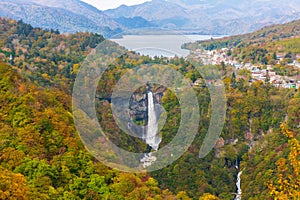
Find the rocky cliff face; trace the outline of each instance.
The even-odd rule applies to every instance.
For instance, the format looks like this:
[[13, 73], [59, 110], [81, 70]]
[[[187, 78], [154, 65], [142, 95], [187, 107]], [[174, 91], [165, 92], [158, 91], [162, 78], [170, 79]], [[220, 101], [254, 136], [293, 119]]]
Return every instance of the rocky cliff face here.
[[[132, 120], [139, 123], [139, 122], [143, 124], [147, 122], [147, 91], [144, 89], [142, 89], [133, 94], [130, 100], [130, 106], [129, 111], [130, 115], [132, 118]], [[155, 104], [159, 104], [161, 102], [161, 98], [162, 98], [167, 89], [165, 87], [161, 86], [155, 86], [150, 89], [153, 93], [154, 97], [154, 102]], [[157, 115], [161, 115], [161, 111], [159, 110], [157, 110]]]

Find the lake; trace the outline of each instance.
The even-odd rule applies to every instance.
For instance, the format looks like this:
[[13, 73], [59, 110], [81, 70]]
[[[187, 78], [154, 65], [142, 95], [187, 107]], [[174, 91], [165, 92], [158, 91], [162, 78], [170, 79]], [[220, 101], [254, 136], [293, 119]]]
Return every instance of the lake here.
[[[189, 54], [189, 50], [181, 49], [181, 47], [184, 43], [193, 42], [201, 40], [206, 40], [211, 38], [211, 35], [180, 35], [176, 34], [172, 35], [167, 35], [163, 34], [161, 35], [157, 34], [153, 35], [147, 35], [125, 35], [121, 38], [113, 39], [110, 40], [117, 42], [120, 45], [130, 50], [132, 50], [144, 55], [148, 55], [152, 57], [156, 56], [173, 57], [176, 55], [180, 57], [185, 57]], [[215, 36], [212, 38], [220, 38], [225, 36]]]

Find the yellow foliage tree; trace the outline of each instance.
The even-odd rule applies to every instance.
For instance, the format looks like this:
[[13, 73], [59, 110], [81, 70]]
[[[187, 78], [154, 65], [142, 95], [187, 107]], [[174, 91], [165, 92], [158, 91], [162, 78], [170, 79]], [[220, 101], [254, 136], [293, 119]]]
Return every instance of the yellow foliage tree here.
[[276, 182], [269, 182], [268, 186], [271, 196], [276, 200], [284, 200], [289, 199], [296, 200], [300, 199], [300, 146], [300, 142], [295, 138], [294, 133], [288, 130], [284, 124], [281, 125], [282, 134], [288, 138], [288, 142], [290, 150], [287, 160], [286, 158], [280, 158], [276, 163], [279, 176]]
[[181, 191], [176, 195], [176, 199], [181, 200], [191, 200], [191, 198], [189, 198], [185, 191]]
[[0, 176], [0, 199], [13, 200], [24, 200], [29, 199], [28, 196], [29, 192], [29, 188], [25, 179], [23, 175], [14, 173], [1, 167], [0, 168], [1, 171]]
[[219, 200], [219, 198], [209, 193], [206, 193], [202, 195], [199, 199], [200, 200]]

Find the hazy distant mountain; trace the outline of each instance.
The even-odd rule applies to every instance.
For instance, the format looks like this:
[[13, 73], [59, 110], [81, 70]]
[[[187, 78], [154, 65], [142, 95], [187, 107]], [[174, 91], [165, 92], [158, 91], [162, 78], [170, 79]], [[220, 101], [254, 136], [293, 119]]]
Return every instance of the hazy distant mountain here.
[[58, 29], [62, 32], [69, 32], [86, 31], [102, 33], [106, 36], [113, 35], [127, 29], [133, 29], [151, 27], [167, 28], [173, 30], [182, 30], [189, 32], [208, 34], [235, 34], [251, 32], [267, 25], [283, 23], [291, 21], [300, 18], [300, 5], [299, 0], [194, 0], [153, 0], [139, 5], [131, 6], [121, 6], [115, 9], [108, 10], [103, 12], [92, 6], [79, 0], [0, 0], [0, 16], [8, 17], [19, 20], [20, 19], [35, 26], [46, 28]]
[[32, 24], [30, 25], [46, 28], [58, 29], [62, 32], [70, 32], [85, 31], [96, 32], [101, 33], [105, 35], [110, 35], [114, 33], [120, 31], [121, 26], [113, 20], [108, 17], [101, 11], [90, 5], [85, 3], [78, 0], [13, 0], [15, 1], [7, 0], [0, 0], [0, 16], [3, 16], [19, 20], [21, 19], [25, 22]]
[[79, 0], [29, 0], [45, 6], [57, 8], [61, 8], [67, 10], [76, 14], [81, 15], [91, 20], [101, 26], [107, 26], [112, 29], [120, 28], [120, 25], [118, 24], [107, 16], [101, 11], [94, 7], [86, 3]]
[[182, 28], [185, 24], [189, 22], [188, 16], [188, 12], [186, 12], [184, 8], [174, 3], [160, 0], [156, 0], [139, 5], [131, 6], [127, 6], [123, 5], [116, 9], [108, 10], [103, 12], [109, 16], [115, 18], [124, 17], [131, 18], [139, 16], [149, 21], [162, 27], [171, 26], [168, 28]]
[[300, 5], [299, 0], [224, 0], [153, 0], [153, 1], [133, 6], [121, 6], [118, 8], [105, 11], [104, 13], [111, 17], [115, 18], [124, 17], [131, 18], [139, 16], [158, 26], [174, 29], [180, 29], [193, 30], [197, 32], [212, 34], [220, 33], [221, 34], [236, 34], [250, 32], [258, 29], [266, 25], [284, 23], [300, 18]]
[[140, 28], [155, 27], [156, 25], [148, 21], [141, 17], [136, 17], [130, 18], [124, 17], [120, 17], [118, 18], [113, 18], [114, 20], [115, 21], [123, 26], [128, 29], [136, 29]]

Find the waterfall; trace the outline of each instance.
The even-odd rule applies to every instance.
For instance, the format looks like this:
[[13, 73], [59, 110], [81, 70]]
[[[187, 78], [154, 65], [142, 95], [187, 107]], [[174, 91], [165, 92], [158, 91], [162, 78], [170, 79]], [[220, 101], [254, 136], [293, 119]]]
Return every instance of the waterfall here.
[[147, 96], [148, 98], [148, 122], [146, 134], [145, 140], [148, 145], [155, 150], [158, 150], [159, 145], [161, 141], [161, 138], [158, 137], [158, 125], [156, 117], [155, 106], [154, 102], [153, 93], [152, 92], [148, 92]]
[[142, 164], [144, 168], [151, 166], [152, 163], [156, 161], [156, 157], [151, 154], [151, 149], [153, 149], [157, 152], [161, 139], [158, 135], [158, 124], [155, 109], [155, 107], [153, 94], [150, 90], [147, 95], [148, 103], [148, 122], [146, 132], [145, 134], [143, 130], [142, 138], [146, 143], [148, 145], [147, 152], [144, 156], [140, 161]]
[[241, 182], [241, 179], [242, 171], [240, 171], [237, 176], [237, 183], [236, 181], [237, 191], [235, 200], [241, 200], [242, 198]]

